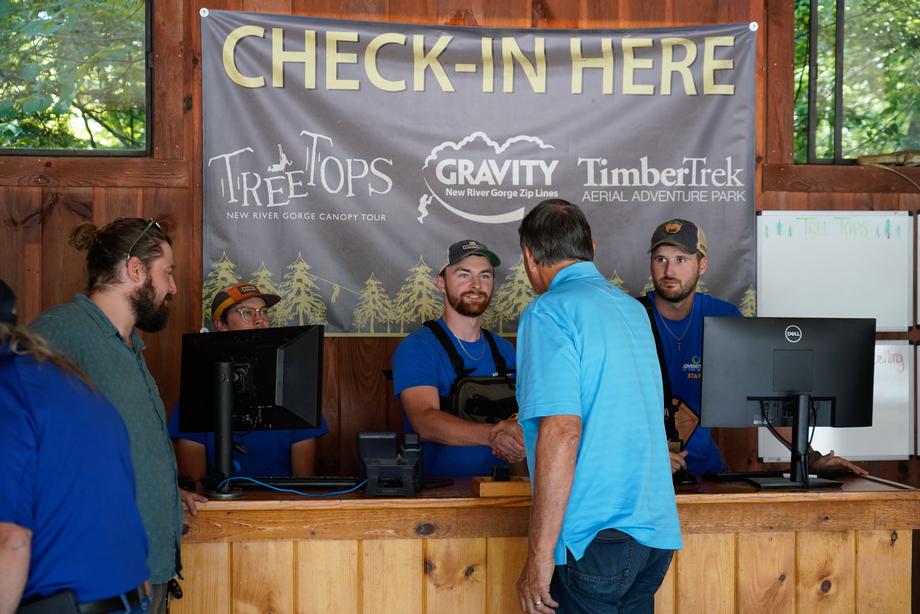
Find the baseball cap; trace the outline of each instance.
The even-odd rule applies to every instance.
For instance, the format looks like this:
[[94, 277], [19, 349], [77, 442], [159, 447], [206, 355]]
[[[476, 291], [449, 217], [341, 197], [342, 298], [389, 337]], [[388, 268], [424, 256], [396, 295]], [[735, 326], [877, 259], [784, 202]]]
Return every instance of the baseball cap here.
[[471, 239], [464, 239], [453, 244], [449, 247], [446, 260], [439, 271], [439, 275], [448, 267], [456, 264], [465, 258], [472, 255], [480, 255], [486, 257], [492, 266], [496, 267], [500, 266], [501, 262], [498, 256], [482, 243]]
[[650, 253], [659, 246], [665, 244], [673, 245], [688, 253], [693, 254], [698, 252], [703, 256], [707, 255], [708, 248], [705, 234], [694, 222], [676, 218], [663, 223], [656, 228], [651, 238]]
[[211, 320], [216, 321], [232, 306], [250, 298], [262, 298], [268, 308], [281, 301], [281, 297], [275, 294], [265, 293], [261, 292], [258, 287], [251, 283], [247, 282], [241, 282], [233, 285], [217, 293], [212, 301], [211, 312]]
[[0, 321], [15, 326], [17, 323], [17, 315], [15, 306], [16, 298], [15, 294], [9, 286], [0, 278]]

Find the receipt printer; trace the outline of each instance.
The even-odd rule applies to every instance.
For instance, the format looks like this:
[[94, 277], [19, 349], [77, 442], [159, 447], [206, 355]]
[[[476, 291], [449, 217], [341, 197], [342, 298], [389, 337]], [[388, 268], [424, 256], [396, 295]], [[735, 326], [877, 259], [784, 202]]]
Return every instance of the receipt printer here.
[[422, 450], [417, 434], [405, 434], [402, 447], [397, 445], [397, 435], [393, 432], [359, 432], [357, 436], [358, 464], [359, 480], [367, 480], [365, 495], [369, 497], [413, 497], [421, 487], [422, 479]]

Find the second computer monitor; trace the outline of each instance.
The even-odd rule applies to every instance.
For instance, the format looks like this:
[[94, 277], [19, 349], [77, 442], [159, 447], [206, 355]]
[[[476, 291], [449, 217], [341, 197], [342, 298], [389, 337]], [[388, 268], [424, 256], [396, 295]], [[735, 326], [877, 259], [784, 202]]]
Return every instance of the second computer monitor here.
[[875, 319], [773, 317], [764, 318], [708, 317], [704, 319], [702, 381], [701, 424], [712, 427], [791, 426], [798, 397], [804, 394], [810, 397], [812, 412], [809, 420], [810, 426], [863, 427], [872, 425], [875, 330]]

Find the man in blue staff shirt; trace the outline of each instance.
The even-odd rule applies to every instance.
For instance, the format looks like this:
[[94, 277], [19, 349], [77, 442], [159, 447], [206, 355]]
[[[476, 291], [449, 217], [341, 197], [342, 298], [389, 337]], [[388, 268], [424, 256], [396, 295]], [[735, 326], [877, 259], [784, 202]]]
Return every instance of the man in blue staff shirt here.
[[[661, 224], [655, 229], [650, 242], [650, 269], [654, 290], [641, 299], [651, 311], [662, 351], [662, 369], [666, 369], [672, 396], [670, 406], [675, 408], [683, 437], [689, 437], [680, 453], [671, 453], [672, 472], [685, 468], [694, 474], [718, 473], [726, 469], [719, 449], [713, 440], [710, 430], [698, 424], [701, 400], [703, 318], [709, 316], [741, 317], [741, 313], [735, 305], [696, 291], [700, 276], [707, 271], [709, 247], [704, 232], [694, 222], [682, 219], [672, 219]], [[837, 456], [832, 451], [825, 455], [813, 451], [811, 467], [815, 469], [845, 468], [863, 476], [865, 470]], [[779, 429], [788, 438], [789, 429]]]
[[[523, 459], [523, 442], [517, 422], [512, 418], [493, 424], [465, 420], [451, 413], [447, 405], [453, 384], [458, 377], [450, 357], [433, 331], [424, 326], [402, 340], [392, 359], [395, 396], [400, 400], [411, 430], [418, 433], [423, 442], [423, 467], [426, 476], [464, 477], [488, 475], [493, 467]], [[492, 297], [495, 267], [500, 265], [500, 259], [481, 242], [463, 239], [450, 246], [447, 259], [436, 280], [436, 285], [444, 296], [444, 315], [435, 323], [448, 337], [470, 376], [491, 376], [497, 374], [496, 358], [486, 336], [491, 335], [501, 359], [512, 373], [515, 367], [514, 348], [509, 342], [482, 328], [483, 315]]]
[[[312, 476], [315, 472], [316, 438], [328, 433], [328, 426], [323, 418], [319, 429], [288, 429], [240, 432], [234, 433], [233, 475], [250, 477], [273, 476]], [[262, 329], [270, 327], [269, 309], [280, 301], [279, 295], [261, 292], [253, 283], [244, 282], [235, 284], [217, 293], [212, 301], [211, 321], [218, 332]], [[208, 464], [213, 468], [215, 450], [214, 433], [187, 433], [180, 430], [180, 409], [177, 402], [168, 425], [176, 453], [179, 475], [197, 481], [206, 476]]]
[[521, 317], [518, 330], [518, 400], [533, 488], [527, 560], [518, 582], [521, 609], [527, 613], [578, 612], [653, 612], [654, 595], [668, 570], [674, 551], [682, 546], [662, 414], [662, 382], [651, 328], [644, 307], [602, 276], [593, 263], [594, 245], [586, 218], [577, 206], [558, 198], [541, 202], [523, 219], [519, 231], [526, 273], [537, 295]]

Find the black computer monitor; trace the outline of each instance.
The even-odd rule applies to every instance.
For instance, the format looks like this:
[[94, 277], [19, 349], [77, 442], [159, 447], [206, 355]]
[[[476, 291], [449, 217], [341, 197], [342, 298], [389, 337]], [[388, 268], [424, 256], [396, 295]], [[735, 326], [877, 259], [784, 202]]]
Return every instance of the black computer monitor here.
[[838, 487], [840, 482], [809, 480], [807, 468], [808, 428], [816, 426], [847, 427], [871, 427], [875, 350], [875, 319], [770, 317], [766, 318], [705, 317], [703, 331], [701, 424], [710, 427], [793, 426], [793, 436], [790, 478], [758, 480], [758, 485], [764, 488]]
[[321, 420], [323, 364], [323, 326], [316, 325], [207, 333], [183, 334], [180, 394], [180, 429], [184, 432], [210, 432], [215, 430], [215, 407], [214, 364], [224, 362], [231, 362], [233, 375], [233, 406], [232, 427], [234, 431], [319, 428]]

